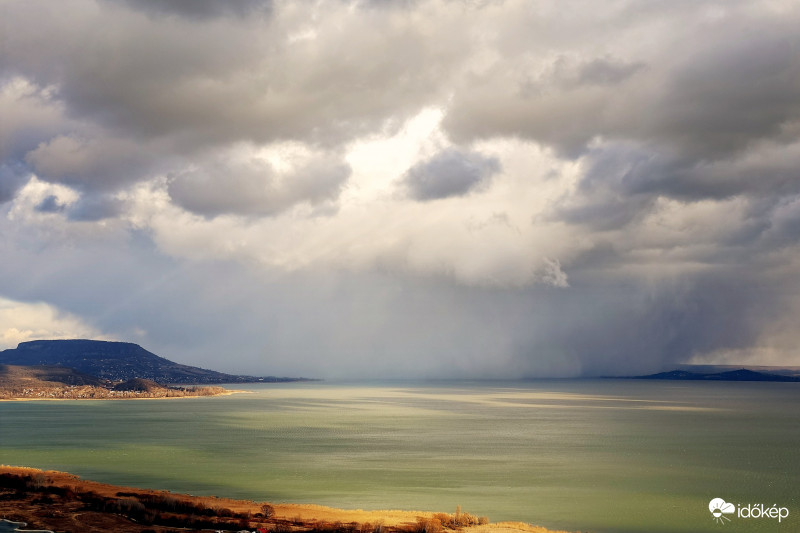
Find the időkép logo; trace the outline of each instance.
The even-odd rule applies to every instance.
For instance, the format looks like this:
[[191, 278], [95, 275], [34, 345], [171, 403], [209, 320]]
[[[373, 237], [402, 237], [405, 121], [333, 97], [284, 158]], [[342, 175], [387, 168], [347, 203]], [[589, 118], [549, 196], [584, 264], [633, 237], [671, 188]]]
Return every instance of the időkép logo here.
[[720, 524], [724, 524], [731, 521], [732, 518], [753, 519], [777, 519], [779, 523], [790, 515], [787, 507], [778, 507], [777, 504], [770, 506], [764, 505], [763, 503], [755, 504], [739, 504], [738, 507], [732, 503], [727, 502], [721, 498], [714, 498], [709, 503], [708, 507], [714, 521]]

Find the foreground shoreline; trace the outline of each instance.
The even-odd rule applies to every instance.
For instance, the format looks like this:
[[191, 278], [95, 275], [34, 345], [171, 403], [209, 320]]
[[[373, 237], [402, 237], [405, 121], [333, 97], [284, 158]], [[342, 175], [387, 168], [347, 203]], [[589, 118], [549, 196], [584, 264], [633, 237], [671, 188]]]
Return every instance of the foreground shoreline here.
[[15, 522], [26, 522], [26, 529], [96, 533], [111, 531], [126, 533], [168, 533], [180, 531], [254, 531], [263, 530], [282, 533], [322, 531], [332, 533], [442, 533], [455, 530], [471, 533], [565, 533], [517, 522], [502, 522], [477, 525], [458, 525], [458, 517], [465, 523], [475, 518], [465, 512], [451, 515], [426, 511], [339, 509], [311, 504], [257, 502], [212, 496], [196, 496], [153, 490], [119, 486], [87, 480], [66, 472], [41, 470], [36, 468], [0, 465], [0, 517]]

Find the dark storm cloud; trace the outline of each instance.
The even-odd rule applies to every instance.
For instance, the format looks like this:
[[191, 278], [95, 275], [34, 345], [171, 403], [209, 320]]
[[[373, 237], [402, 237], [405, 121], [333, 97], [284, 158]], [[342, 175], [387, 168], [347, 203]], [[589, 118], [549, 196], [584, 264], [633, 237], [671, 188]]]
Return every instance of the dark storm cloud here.
[[359, 6], [368, 8], [401, 9], [405, 9], [413, 7], [420, 2], [417, 0], [360, 0]]
[[575, 82], [580, 85], [589, 85], [593, 84], [604, 85], [614, 85], [622, 82], [641, 70], [645, 68], [644, 63], [631, 63], [619, 62], [609, 58], [596, 58], [580, 66], [576, 73], [577, 74]]
[[36, 211], [44, 213], [57, 213], [63, 211], [65, 207], [65, 205], [59, 202], [58, 198], [54, 195], [50, 195], [43, 200], [35, 207]]
[[[389, 118], [406, 115], [437, 91], [435, 83], [449, 68], [443, 61], [458, 52], [444, 43], [433, 53], [420, 42], [424, 35], [402, 16], [374, 17], [372, 31], [362, 31], [364, 20], [348, 13], [346, 4], [332, 3], [323, 7], [339, 24], [318, 26], [316, 35], [302, 36], [309, 27], [300, 6], [284, 5], [285, 19], [279, 24], [257, 18], [219, 18], [203, 22], [143, 17], [123, 10], [97, 10], [88, 5], [75, 6], [69, 25], [37, 1], [18, 6], [14, 13], [18, 24], [38, 30], [10, 32], [6, 44], [6, 64], [15, 72], [42, 86], [57, 85], [59, 97], [70, 111], [124, 137], [169, 138], [185, 149], [244, 140], [259, 142], [294, 138], [324, 143], [345, 141], [381, 125]], [[227, 2], [201, 3], [197, 5], [229, 10]], [[185, 2], [180, 9], [193, 9], [195, 2]], [[146, 10], [150, 3], [135, 3]], [[173, 6], [167, 2], [154, 5]]]
[[800, 240], [800, 195], [790, 199], [785, 199], [778, 204], [773, 211], [774, 215], [772, 220], [772, 224], [766, 232], [767, 237], [775, 240], [781, 244], [796, 245]]
[[[631, 140], [656, 144], [663, 150], [696, 160], [727, 157], [759, 140], [782, 140], [787, 125], [800, 120], [800, 67], [796, 61], [800, 48], [796, 35], [797, 18], [790, 16], [786, 19], [762, 18], [715, 26], [672, 49], [658, 51], [672, 56], [610, 61], [607, 57], [572, 65], [562, 56], [556, 58], [547, 69], [533, 76], [524, 72], [518, 74], [508, 66], [491, 70], [471, 86], [456, 94], [445, 121], [448, 131], [457, 139], [466, 140], [491, 136], [520, 136], [550, 145], [571, 156], [582, 154], [592, 139]], [[749, 35], [747, 39], [738, 39], [742, 33]]]
[[738, 195], [757, 196], [777, 196], [800, 193], [800, 175], [796, 169], [800, 161], [800, 146], [788, 147], [763, 146], [760, 151], [756, 146], [743, 156], [718, 160], [693, 160], [660, 153], [648, 147], [610, 144], [587, 154], [586, 159], [588, 168], [581, 186], [587, 193], [603, 186], [625, 196], [632, 196], [640, 194], [659, 194], [684, 200], [723, 199]]
[[60, 105], [51, 90], [39, 88], [23, 79], [2, 75], [0, 79], [0, 114], [3, 118], [0, 130], [0, 159], [7, 161], [24, 159], [26, 153], [37, 146], [41, 141], [59, 133], [65, 126], [65, 119]]
[[[459, 64], [457, 39], [444, 39], [433, 48], [426, 45], [427, 29], [403, 11], [351, 11], [347, 3], [335, 2], [319, 6], [321, 20], [332, 23], [311, 24], [304, 4], [281, 3], [281, 18], [259, 16], [274, 9], [270, 2], [84, 2], [71, 6], [68, 20], [46, 3], [31, 1], [13, 5], [14, 30], [6, 33], [1, 63], [10, 78], [28, 89], [8, 93], [9, 120], [0, 149], [10, 151], [41, 179], [70, 186], [84, 192], [112, 192], [162, 174], [183, 175], [173, 187], [174, 196], [195, 210], [219, 213], [237, 209], [246, 199], [229, 198], [228, 207], [205, 206], [203, 177], [197, 187], [188, 187], [186, 168], [207, 153], [226, 149], [244, 142], [257, 146], [289, 140], [324, 149], [339, 149], [362, 135], [396, 127], [442, 92], [439, 80]], [[291, 199], [264, 200], [260, 209], [251, 201], [244, 211], [271, 213], [281, 209], [279, 203], [295, 201], [298, 189], [308, 189], [311, 203], [318, 199], [317, 189], [331, 190], [331, 181], [346, 177], [343, 172], [319, 173], [320, 185], [304, 185], [287, 193]], [[4, 197], [10, 197], [15, 189], [7, 185]]]
[[[0, 204], [13, 199], [21, 187], [30, 180], [32, 171], [25, 159], [27, 153], [38, 146], [41, 141], [55, 135], [63, 128], [64, 118], [58, 104], [54, 100], [52, 91], [38, 89], [24, 80], [3, 75], [0, 78], [0, 160]], [[4, 54], [0, 53], [1, 63]]]
[[800, 68], [796, 61], [800, 48], [795, 31], [782, 27], [763, 28], [765, 35], [727, 47], [724, 51], [716, 50], [706, 51], [677, 70], [659, 100], [658, 123], [652, 125], [652, 140], [674, 148], [686, 157], [697, 160], [727, 157], [746, 149], [759, 140], [783, 140], [785, 127], [800, 119]]
[[69, 185], [84, 190], [113, 190], [121, 185], [138, 181], [149, 175], [154, 166], [143, 146], [113, 138], [109, 139], [103, 138], [86, 139], [70, 136], [57, 136], [28, 152], [26, 160], [32, 171], [42, 180]]
[[[772, 230], [777, 209], [800, 196], [800, 144], [785, 146], [773, 144], [753, 148], [740, 156], [713, 161], [697, 161], [656, 152], [652, 148], [628, 143], [609, 144], [592, 150], [583, 158], [586, 168], [575, 194], [562, 204], [553, 207], [550, 218], [602, 231], [622, 229], [652, 214], [660, 198], [668, 198], [689, 204], [704, 201], [723, 201], [738, 198], [751, 204], [745, 219], [738, 219], [731, 213], [728, 219], [714, 221], [720, 225], [738, 229], [731, 238], [740, 246], [752, 245], [766, 246], [790, 243], [765, 235]], [[729, 243], [721, 240], [718, 245], [722, 251]]]
[[104, 0], [110, 2], [122, 3], [131, 9], [144, 11], [154, 16], [175, 15], [201, 20], [222, 16], [234, 16], [243, 17], [258, 12], [267, 13], [271, 10], [272, 0], [143, 0]]
[[484, 156], [476, 152], [468, 152], [455, 149], [447, 149], [426, 160], [419, 163], [408, 170], [403, 177], [402, 182], [408, 189], [409, 195], [416, 200], [424, 201], [464, 195], [486, 185], [493, 175], [500, 171], [500, 163], [497, 158]]
[[269, 162], [253, 159], [241, 161], [218, 161], [173, 175], [168, 186], [168, 192], [174, 202], [192, 212], [210, 217], [222, 214], [261, 215], [274, 215], [302, 202], [313, 204], [336, 199], [352, 169], [338, 158], [327, 156], [320, 156], [305, 162], [289, 172], [278, 173]]
[[19, 163], [9, 162], [0, 165], [0, 205], [13, 199], [16, 195], [18, 191], [30, 178], [30, 174], [27, 168]]
[[547, 371], [548, 366], [555, 375], [569, 371], [575, 374], [591, 376], [629, 374], [653, 372], [687, 360], [694, 354], [750, 345], [756, 342], [763, 326], [780, 315], [779, 285], [757, 286], [757, 276], [730, 271], [689, 277], [647, 289], [633, 281], [599, 284], [581, 276], [572, 279], [572, 289], [557, 295], [550, 293], [536, 294], [538, 304], [529, 309], [529, 331], [521, 338], [522, 344], [517, 347], [516, 363], [532, 376]]
[[74, 221], [82, 221], [84, 222], [106, 220], [105, 219], [115, 218], [123, 212], [124, 208], [124, 203], [117, 199], [112, 197], [92, 194], [93, 195], [85, 195], [69, 207], [66, 211], [68, 219]]

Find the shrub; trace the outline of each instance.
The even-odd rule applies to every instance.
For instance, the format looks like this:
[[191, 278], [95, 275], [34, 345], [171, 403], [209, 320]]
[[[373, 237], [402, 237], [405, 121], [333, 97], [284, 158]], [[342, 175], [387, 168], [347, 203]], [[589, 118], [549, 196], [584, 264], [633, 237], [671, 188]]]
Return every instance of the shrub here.
[[433, 515], [433, 518], [438, 519], [441, 524], [446, 525], [450, 524], [451, 520], [452, 520], [451, 516], [445, 513], [437, 513]]
[[418, 533], [440, 533], [442, 530], [442, 522], [437, 518], [433, 518], [417, 517], [417, 524], [415, 530]]
[[10, 489], [14, 489], [21, 492], [27, 488], [27, 481], [23, 477], [12, 474], [4, 474], [0, 476], [0, 482], [2, 486]]
[[43, 488], [46, 484], [47, 480], [46, 476], [42, 473], [37, 473], [29, 477], [27, 483], [28, 487], [34, 490], [39, 490]]
[[227, 508], [218, 507], [214, 507], [213, 510], [217, 517], [233, 517], [234, 515], [233, 511]]
[[124, 514], [128, 514], [139, 515], [144, 514], [146, 509], [144, 505], [136, 499], [132, 498], [125, 498], [117, 500], [117, 501], [114, 507], [117, 511]]

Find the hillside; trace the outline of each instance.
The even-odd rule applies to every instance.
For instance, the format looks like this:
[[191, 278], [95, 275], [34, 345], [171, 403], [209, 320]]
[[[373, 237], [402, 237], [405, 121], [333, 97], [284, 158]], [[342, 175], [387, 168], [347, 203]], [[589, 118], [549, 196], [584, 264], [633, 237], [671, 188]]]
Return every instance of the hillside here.
[[113, 385], [113, 390], [118, 391], [146, 392], [150, 393], [155, 392], [166, 388], [150, 380], [139, 378], [133, 378], [133, 379]]
[[72, 368], [81, 373], [112, 381], [125, 381], [136, 378], [148, 379], [162, 384], [200, 384], [299, 381], [295, 378], [260, 377], [241, 375], [233, 375], [176, 363], [152, 353], [134, 343], [85, 340], [39, 340], [20, 343], [17, 348], [0, 351], [0, 364], [31, 366], [39, 366], [43, 365]]
[[92, 376], [80, 373], [70, 368], [51, 366], [26, 366], [0, 365], [0, 389], [20, 389], [34, 386], [38, 387], [59, 388], [64, 385], [79, 386], [91, 386], [102, 387], [110, 385], [108, 381]]

